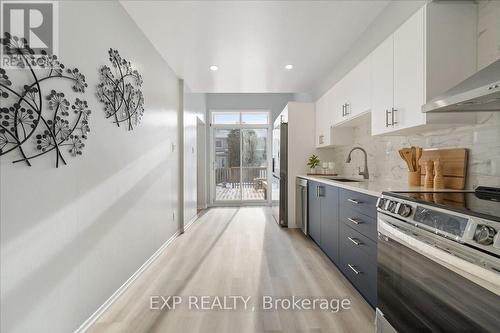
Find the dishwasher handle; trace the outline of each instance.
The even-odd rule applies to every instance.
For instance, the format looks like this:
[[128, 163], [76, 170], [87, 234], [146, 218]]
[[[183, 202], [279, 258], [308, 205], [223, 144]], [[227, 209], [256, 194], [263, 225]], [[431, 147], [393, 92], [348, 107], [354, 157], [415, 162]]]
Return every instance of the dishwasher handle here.
[[296, 178], [296, 218], [297, 224], [302, 230], [305, 235], [308, 235], [308, 180], [301, 178]]

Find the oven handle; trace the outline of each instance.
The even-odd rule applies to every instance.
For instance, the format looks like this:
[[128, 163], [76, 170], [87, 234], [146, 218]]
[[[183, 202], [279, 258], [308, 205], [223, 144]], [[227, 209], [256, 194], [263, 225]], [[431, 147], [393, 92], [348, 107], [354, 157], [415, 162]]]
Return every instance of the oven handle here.
[[409, 248], [466, 278], [488, 289], [494, 293], [500, 296], [500, 283], [499, 274], [461, 258], [442, 248], [436, 245], [426, 243], [412, 236], [406, 231], [395, 226], [389, 221], [393, 218], [379, 214], [378, 219], [378, 224], [379, 242], [387, 242], [392, 240], [397, 242], [404, 246]]

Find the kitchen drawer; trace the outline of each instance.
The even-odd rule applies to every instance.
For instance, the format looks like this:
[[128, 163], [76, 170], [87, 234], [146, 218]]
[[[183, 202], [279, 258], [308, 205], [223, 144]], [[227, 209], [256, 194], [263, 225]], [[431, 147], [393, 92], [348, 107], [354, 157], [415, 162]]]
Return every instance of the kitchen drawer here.
[[[376, 265], [369, 265], [357, 264], [353, 261], [346, 257], [341, 256], [340, 262], [341, 264], [341, 269], [343, 273], [360, 293], [361, 293], [371, 306], [375, 308], [377, 305], [377, 272]], [[355, 269], [358, 273], [356, 275]]]
[[350, 207], [352, 209], [365, 215], [375, 218], [377, 214], [376, 205], [377, 198], [376, 197], [349, 190], [341, 189], [340, 192], [340, 206]]
[[363, 265], [376, 265], [377, 259], [377, 243], [345, 224], [343, 222], [340, 226], [339, 240], [341, 248], [341, 256], [348, 256], [352, 260], [359, 264], [363, 261]]
[[356, 230], [365, 236], [376, 242], [377, 240], [377, 219], [363, 214], [356, 210], [355, 210], [348, 206], [340, 206], [339, 211], [339, 217], [342, 222], [347, 225]]

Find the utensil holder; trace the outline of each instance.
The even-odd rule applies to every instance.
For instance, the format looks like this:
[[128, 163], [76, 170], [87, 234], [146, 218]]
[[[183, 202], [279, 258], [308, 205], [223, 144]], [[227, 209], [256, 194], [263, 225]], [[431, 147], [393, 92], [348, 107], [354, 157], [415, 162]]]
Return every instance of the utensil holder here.
[[421, 185], [421, 170], [416, 170], [418, 171], [409, 171], [408, 174], [408, 185], [411, 186], [416, 186], [420, 187]]

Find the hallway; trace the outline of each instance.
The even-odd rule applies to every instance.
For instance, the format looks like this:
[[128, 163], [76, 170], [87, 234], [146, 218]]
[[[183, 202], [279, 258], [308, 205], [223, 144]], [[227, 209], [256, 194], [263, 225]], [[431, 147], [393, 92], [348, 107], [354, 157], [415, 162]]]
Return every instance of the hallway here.
[[[89, 331], [95, 332], [292, 332], [373, 332], [374, 312], [316, 245], [297, 230], [280, 228], [274, 221], [268, 208], [256, 207], [242, 208], [215, 208], [208, 211], [183, 235], [175, 240], [131, 287], [108, 310]], [[334, 313], [322, 310], [261, 310], [260, 301], [264, 295], [284, 297], [298, 296], [311, 299], [320, 298], [351, 299], [351, 308]], [[204, 310], [188, 309], [187, 300], [190, 295], [197, 296], [207, 295], [220, 297], [234, 295], [251, 296], [249, 309], [225, 310]], [[183, 303], [173, 311], [150, 309], [150, 296], [182, 295]]]

